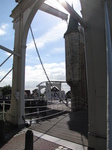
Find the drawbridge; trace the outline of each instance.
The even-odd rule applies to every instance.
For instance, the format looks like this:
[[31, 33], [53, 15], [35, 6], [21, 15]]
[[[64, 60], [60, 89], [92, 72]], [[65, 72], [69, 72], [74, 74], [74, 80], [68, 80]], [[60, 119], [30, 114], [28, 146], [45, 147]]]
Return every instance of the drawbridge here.
[[[61, 2], [63, 1], [58, 0], [65, 9], [79, 22], [84, 29], [85, 42], [86, 58], [87, 83], [88, 101], [88, 123], [89, 121], [88, 138], [89, 143], [88, 145], [90, 149], [101, 150], [107, 150], [105, 149], [111, 150], [112, 146], [112, 137], [111, 139], [112, 131], [112, 78], [111, 74], [112, 68], [112, 13], [112, 0], [90, 0], [92, 1], [84, 0], [80, 0], [81, 4], [81, 8], [82, 18], [65, 2], [67, 1]], [[24, 114], [24, 101], [23, 103], [24, 95], [24, 81], [25, 59], [26, 41], [28, 32], [33, 18], [38, 10], [43, 6], [45, 0], [20, 0], [16, 8], [12, 12], [11, 16], [13, 19], [15, 34], [14, 53], [19, 56], [14, 55], [13, 78], [11, 106], [9, 111], [7, 113], [7, 120], [15, 124], [19, 125], [24, 124], [22, 117]], [[57, 10], [55, 11], [51, 8], [49, 13], [55, 12], [55, 15], [59, 14]], [[65, 14], [61, 13], [61, 17], [67, 19]]]

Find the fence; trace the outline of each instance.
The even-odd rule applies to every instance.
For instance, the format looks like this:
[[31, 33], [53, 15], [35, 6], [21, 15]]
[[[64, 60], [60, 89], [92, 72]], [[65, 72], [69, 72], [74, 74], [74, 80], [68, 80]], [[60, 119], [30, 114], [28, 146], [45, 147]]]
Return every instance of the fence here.
[[[60, 102], [59, 100], [53, 100], [49, 101], [33, 99], [25, 99], [25, 112], [24, 117], [25, 121], [32, 122], [38, 121], [42, 119], [47, 119], [45, 118], [53, 117], [53, 116], [61, 114], [67, 111], [70, 111], [70, 108], [68, 107], [67, 106], [69, 102], [69, 106], [71, 105], [70, 101], [66, 102], [65, 100]], [[5, 116], [7, 112], [7, 111], [10, 107], [10, 99], [6, 100], [2, 99], [4, 100], [1, 100], [0, 105], [0, 120], [5, 120]]]
[[10, 107], [10, 99], [1, 99], [0, 102], [0, 120], [5, 120], [5, 116], [6, 112]]
[[25, 115], [24, 117], [25, 121], [32, 123], [37, 122], [41, 120], [50, 118], [61, 114], [66, 112], [70, 111], [70, 107], [69, 109], [68, 104], [69, 106], [71, 105], [70, 101], [66, 102], [65, 100], [61, 101], [57, 100], [51, 100], [47, 101], [43, 100], [37, 100], [31, 99], [33, 100], [26, 99], [25, 102]]
[[[70, 99], [66, 100], [51, 100], [45, 101], [47, 100], [28, 99], [25, 99], [25, 113], [23, 117], [24, 121], [28, 122], [29, 123], [35, 123], [41, 120], [51, 118], [53, 117], [72, 110], [74, 111], [76, 110], [87, 109], [88, 107], [88, 105], [87, 100], [81, 99], [83, 98], [76, 97], [75, 96], [74, 101]], [[5, 120], [5, 116], [7, 111], [10, 107], [10, 101], [9, 99], [7, 100], [2, 100], [2, 102], [0, 104], [0, 120]], [[72, 107], [71, 105], [72, 102]]]

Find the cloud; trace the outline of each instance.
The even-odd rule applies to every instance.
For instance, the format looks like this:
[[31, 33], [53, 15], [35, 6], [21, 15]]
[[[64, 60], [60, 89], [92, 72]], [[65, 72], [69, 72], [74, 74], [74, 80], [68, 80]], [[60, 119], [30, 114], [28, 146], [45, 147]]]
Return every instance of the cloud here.
[[7, 59], [10, 55], [11, 56], [10, 59], [13, 59], [13, 55], [11, 55], [11, 53], [6, 52], [5, 54], [7, 57]]
[[[40, 37], [35, 39], [36, 43], [37, 43], [37, 47], [40, 48], [45, 46], [45, 44], [46, 44], [57, 41], [62, 38], [63, 38], [63, 34], [66, 30], [67, 26], [65, 22], [64, 21], [60, 23], [50, 29], [50, 30]], [[33, 49], [34, 48], [34, 44], [33, 40], [27, 44], [27, 49]]]
[[0, 36], [3, 35], [7, 34], [6, 33], [6, 30], [8, 25], [6, 24], [2, 24], [0, 27]]
[[[48, 75], [51, 80], [61, 80], [57, 77], [61, 75], [62, 75], [63, 80], [64, 80], [65, 72], [65, 64], [63, 61], [62, 63], [58, 63], [44, 64], [44, 67]], [[41, 65], [36, 65], [34, 66], [26, 66], [26, 74], [25, 72], [26, 76], [26, 81], [39, 81], [41, 82], [48, 79], [46, 77], [45, 75]]]
[[[36, 88], [36, 87], [40, 82], [47, 81], [46, 75], [45, 74], [41, 66], [42, 65], [36, 65], [34, 66], [26, 66], [25, 77], [25, 87], [26, 89], [30, 88], [32, 90]], [[65, 63], [63, 62], [59, 63], [55, 63], [47, 64], [48, 63], [44, 64], [44, 66], [48, 76], [51, 81], [59, 81], [57, 80], [61, 81], [59, 80], [64, 81], [65, 79]]]
[[[25, 89], [27, 90], [31, 90], [31, 91], [35, 89], [38, 84], [44, 81], [48, 81], [42, 68], [41, 65], [36, 65], [34, 66], [26, 66], [25, 71]], [[49, 63], [44, 64], [44, 66], [47, 72], [48, 76], [51, 82], [52, 81], [65, 81], [65, 63], [63, 62], [59, 63], [55, 63], [47, 64]], [[1, 87], [7, 85], [11, 85], [12, 87], [12, 71], [1, 83]], [[8, 70], [0, 71], [0, 79], [1, 81], [2, 77], [11, 69], [6, 69]], [[63, 88], [63, 90], [68, 91], [69, 89], [69, 87], [64, 85]]]

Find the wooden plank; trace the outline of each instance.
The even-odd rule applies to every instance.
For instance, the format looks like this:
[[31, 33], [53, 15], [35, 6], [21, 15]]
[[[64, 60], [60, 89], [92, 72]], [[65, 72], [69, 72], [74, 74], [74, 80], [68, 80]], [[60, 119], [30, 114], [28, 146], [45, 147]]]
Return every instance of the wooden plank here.
[[87, 124], [87, 113], [85, 112], [76, 112], [72, 114], [69, 113], [64, 115], [58, 116], [60, 117], [53, 118], [49, 120], [44, 121], [36, 124], [33, 124], [30, 128], [36, 131], [41, 132], [45, 134], [46, 134], [59, 138], [76, 143], [88, 146], [87, 131], [88, 133]]

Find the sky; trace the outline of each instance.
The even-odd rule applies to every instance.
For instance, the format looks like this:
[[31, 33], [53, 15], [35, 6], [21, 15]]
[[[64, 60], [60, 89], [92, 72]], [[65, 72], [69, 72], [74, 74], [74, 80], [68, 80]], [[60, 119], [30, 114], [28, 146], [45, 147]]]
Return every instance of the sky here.
[[[67, 22], [59, 18], [39, 10], [36, 14], [33, 20], [31, 25], [40, 56], [46, 71], [51, 81], [64, 81], [66, 80], [65, 59], [65, 48], [64, 33], [65, 33], [67, 29], [68, 21]], [[36, 88], [36, 87], [40, 82], [47, 81], [47, 79], [44, 73], [37, 54], [34, 45], [30, 31], [29, 31], [27, 39], [27, 42], [26, 47], [27, 45], [26, 54], [25, 76], [25, 89], [27, 90], [31, 90], [31, 91]], [[9, 16], [17, 4], [14, 0], [10, 0], [10, 2], [7, 0], [1, 0], [0, 11], [1, 12], [0, 19], [0, 45], [1, 45], [8, 48], [12, 50], [14, 49], [14, 35], [13, 22], [12, 24], [13, 19]], [[13, 61], [13, 57], [11, 57], [5, 64], [0, 67], [0, 81], [4, 76], [12, 67]], [[46, 3], [50, 5], [67, 13], [63, 7], [55, 0], [47, 0]], [[0, 83], [0, 87], [2, 87], [6, 85], [11, 85], [12, 87], [12, 72], [1, 82]], [[74, 4], [73, 5], [73, 7], [80, 15], [80, 4], [79, 0], [67, 0], [70, 5]], [[0, 49], [0, 65], [10, 54]], [[68, 91], [70, 87], [65, 85], [62, 86], [63, 90]]]

